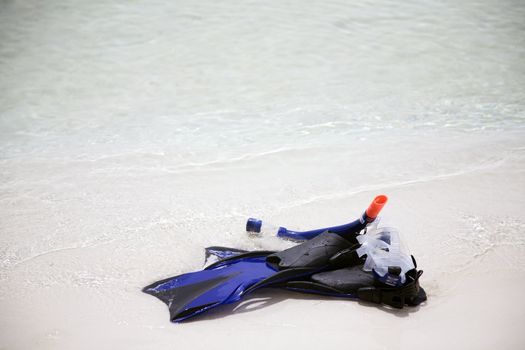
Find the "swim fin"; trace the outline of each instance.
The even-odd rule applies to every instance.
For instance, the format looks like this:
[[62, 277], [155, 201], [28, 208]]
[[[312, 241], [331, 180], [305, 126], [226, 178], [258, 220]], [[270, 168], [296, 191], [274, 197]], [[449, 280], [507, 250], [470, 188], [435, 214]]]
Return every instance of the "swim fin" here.
[[303, 278], [326, 269], [329, 265], [330, 257], [343, 250], [357, 243], [355, 238], [348, 240], [336, 234], [327, 232], [310, 240], [281, 252], [263, 251], [245, 252], [225, 258], [207, 267], [203, 270], [176, 276], [156, 282], [144, 288], [143, 292], [155, 296], [168, 305], [170, 312], [170, 320], [174, 322], [181, 321], [223, 304], [227, 304], [239, 301], [245, 295], [259, 288], [273, 284]]
[[262, 252], [249, 252], [236, 256], [236, 259], [225, 262], [219, 262], [200, 271], [180, 275], [162, 280], [143, 288], [143, 292], [155, 296], [169, 306], [171, 322], [178, 322], [223, 304], [239, 301], [245, 290], [254, 284], [274, 274], [275, 270], [265, 263], [266, 257], [273, 252], [260, 251]]
[[[391, 306], [397, 308], [402, 308], [406, 305], [411, 306], [416, 306], [427, 300], [426, 292], [419, 284], [419, 278], [423, 271], [417, 270], [417, 263], [412, 255], [414, 268], [406, 273], [406, 281], [400, 286], [393, 286], [386, 283], [385, 279], [372, 272], [363, 270], [363, 262], [355, 253], [356, 246], [338, 253], [331, 257], [330, 264], [334, 269], [313, 274], [307, 277], [284, 281], [266, 285], [267, 287], [280, 288], [299, 292], [362, 300]], [[205, 248], [206, 256], [205, 263], [213, 257], [220, 259], [248, 252], [239, 249], [215, 246]], [[394, 268], [390, 268], [389, 272], [394, 278], [400, 272]]]

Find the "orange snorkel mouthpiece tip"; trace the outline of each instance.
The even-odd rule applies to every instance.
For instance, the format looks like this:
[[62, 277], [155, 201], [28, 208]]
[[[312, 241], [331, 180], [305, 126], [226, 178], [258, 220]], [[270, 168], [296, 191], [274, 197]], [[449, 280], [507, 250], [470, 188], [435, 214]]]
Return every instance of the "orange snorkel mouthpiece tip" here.
[[374, 199], [369, 206], [366, 211], [366, 214], [369, 218], [374, 219], [378, 216], [379, 213], [387, 202], [389, 198], [385, 195], [379, 195], [374, 198]]

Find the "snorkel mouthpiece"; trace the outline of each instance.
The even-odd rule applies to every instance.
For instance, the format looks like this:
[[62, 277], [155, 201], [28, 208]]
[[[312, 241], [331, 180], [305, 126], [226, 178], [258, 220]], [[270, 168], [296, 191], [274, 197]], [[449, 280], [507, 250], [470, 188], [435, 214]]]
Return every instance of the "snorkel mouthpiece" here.
[[246, 226], [246, 230], [247, 232], [251, 232], [260, 233], [261, 231], [262, 224], [262, 220], [261, 220], [254, 218], [249, 218], [247, 221]]

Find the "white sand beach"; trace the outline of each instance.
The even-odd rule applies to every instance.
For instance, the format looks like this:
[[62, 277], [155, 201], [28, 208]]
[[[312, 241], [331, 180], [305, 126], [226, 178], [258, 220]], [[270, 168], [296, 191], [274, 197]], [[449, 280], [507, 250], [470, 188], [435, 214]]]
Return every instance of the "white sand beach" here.
[[[0, 340], [1, 350], [42, 349], [265, 349], [349, 347], [371, 349], [522, 349], [525, 345], [525, 301], [521, 294], [525, 287], [525, 63], [525, 6], [519, 2], [389, 2], [380, 0], [352, 4], [339, 1], [276, 1], [70, 2], [2, 1], [0, 5]], [[420, 307], [397, 310], [365, 303], [269, 289], [257, 291], [240, 304], [227, 305], [180, 324], [170, 323], [167, 306], [140, 290], [156, 280], [203, 268], [204, 247], [218, 245], [249, 249], [285, 249], [293, 243], [274, 238], [256, 239], [243, 232], [246, 219], [253, 216], [293, 229], [304, 230], [349, 222], [359, 216], [376, 194], [389, 195], [380, 223], [397, 227], [424, 273], [420, 281], [429, 297]]]

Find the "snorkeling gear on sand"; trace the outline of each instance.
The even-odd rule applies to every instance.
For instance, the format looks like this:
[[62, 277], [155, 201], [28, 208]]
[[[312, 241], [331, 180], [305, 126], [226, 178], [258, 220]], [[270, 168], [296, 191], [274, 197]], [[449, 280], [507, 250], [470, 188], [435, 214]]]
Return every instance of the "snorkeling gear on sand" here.
[[[367, 236], [368, 246], [354, 245], [336, 254], [329, 259], [330, 270], [317, 273], [307, 277], [296, 280], [290, 280], [279, 283], [273, 283], [268, 287], [276, 287], [300, 292], [363, 300], [391, 306], [397, 308], [401, 308], [405, 305], [416, 306], [426, 300], [426, 293], [419, 285], [418, 279], [423, 272], [417, 270], [415, 259], [410, 255], [396, 253], [399, 235], [393, 228], [383, 228], [378, 230], [371, 230], [365, 234], [358, 236], [358, 238]], [[206, 247], [206, 263], [213, 258], [223, 259], [247, 252], [225, 247]], [[288, 251], [285, 255], [294, 256], [293, 252]], [[373, 240], [381, 240], [381, 243], [373, 242]]]
[[[155, 296], [168, 305], [170, 312], [170, 321], [179, 322], [221, 305], [237, 302], [246, 295], [262, 287], [277, 287], [296, 291], [357, 299], [401, 308], [405, 305], [415, 306], [426, 300], [425, 292], [419, 285], [418, 279], [423, 271], [417, 271], [415, 261], [400, 248], [399, 235], [391, 229], [376, 230], [363, 234], [359, 234], [367, 225], [373, 221], [386, 201], [386, 196], [380, 196], [381, 207], [374, 213], [367, 210], [364, 215], [375, 214], [370, 222], [358, 220], [348, 225], [337, 226], [335, 232], [327, 230], [309, 235], [309, 240], [281, 252], [267, 251], [248, 252], [236, 249], [217, 247], [206, 248], [207, 257], [214, 256], [221, 259], [201, 271], [183, 274], [156, 282], [144, 288], [144, 292]], [[365, 264], [368, 271], [364, 270]]]

